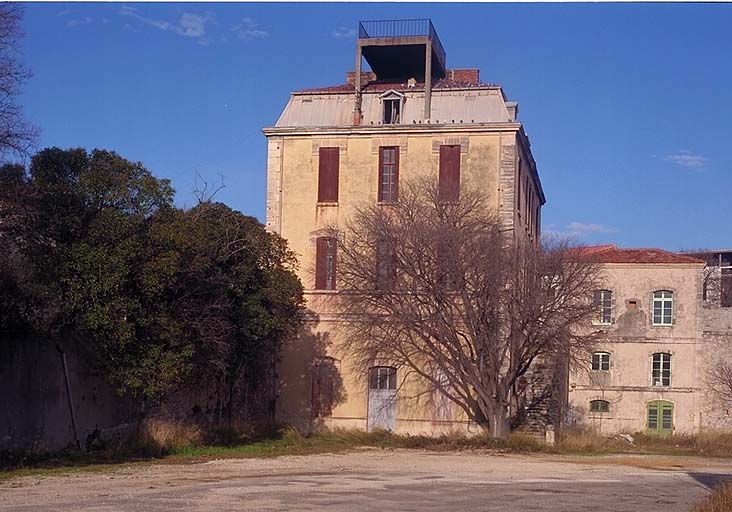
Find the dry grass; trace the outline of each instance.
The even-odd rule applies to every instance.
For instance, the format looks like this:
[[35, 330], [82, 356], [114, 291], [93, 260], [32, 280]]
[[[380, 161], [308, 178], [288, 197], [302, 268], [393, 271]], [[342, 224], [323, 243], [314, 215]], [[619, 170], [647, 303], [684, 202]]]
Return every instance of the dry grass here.
[[625, 440], [603, 436], [589, 429], [568, 429], [558, 436], [556, 447], [558, 451], [568, 453], [621, 453], [632, 451], [633, 445]]
[[150, 419], [143, 422], [138, 432], [126, 439], [119, 441], [117, 445], [111, 448], [119, 450], [125, 448], [133, 450], [132, 452], [151, 457], [159, 457], [184, 447], [200, 445], [204, 437], [203, 433], [197, 425], [182, 422]]
[[725, 482], [714, 489], [711, 495], [708, 496], [698, 503], [692, 508], [691, 512], [728, 512], [732, 511], [732, 483], [728, 482]]
[[9, 477], [2, 470], [14, 472], [47, 468], [78, 468], [167, 457], [182, 457], [193, 460], [207, 460], [211, 458], [262, 457], [338, 452], [360, 447], [420, 449], [435, 451], [486, 450], [495, 452], [569, 454], [579, 455], [624, 454], [633, 459], [632, 465], [646, 464], [641, 455], [698, 455], [720, 457], [732, 457], [732, 432], [707, 431], [696, 436], [678, 436], [662, 438], [633, 433], [633, 444], [618, 437], [608, 438], [588, 430], [566, 430], [558, 437], [556, 446], [548, 446], [540, 438], [520, 433], [512, 433], [507, 441], [498, 441], [485, 434], [469, 435], [458, 432], [451, 432], [438, 436], [416, 435], [401, 435], [381, 430], [369, 432], [349, 429], [334, 429], [307, 435], [293, 428], [278, 428], [245, 424], [231, 424], [210, 427], [205, 431], [193, 424], [150, 419], [144, 422], [138, 432], [131, 436], [109, 441], [94, 451], [80, 452], [73, 450], [51, 453], [30, 452], [0, 455], [0, 479]]
[[633, 444], [617, 436], [613, 437], [606, 437], [588, 429], [568, 429], [559, 436], [556, 448], [559, 452], [576, 454], [589, 453], [621, 453], [679, 455], [696, 455], [716, 457], [732, 457], [732, 432], [715, 430], [709, 430], [693, 436], [685, 435], [677, 435], [665, 438], [638, 433], [631, 434], [633, 439]]

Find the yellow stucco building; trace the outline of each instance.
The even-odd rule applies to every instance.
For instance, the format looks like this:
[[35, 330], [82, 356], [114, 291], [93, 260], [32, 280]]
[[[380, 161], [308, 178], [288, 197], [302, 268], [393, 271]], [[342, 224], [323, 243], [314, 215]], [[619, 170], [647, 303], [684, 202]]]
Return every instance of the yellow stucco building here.
[[[277, 419], [305, 428], [318, 424], [363, 428], [383, 427], [402, 432], [433, 432], [470, 427], [463, 414], [440, 397], [398, 396], [395, 383], [402, 369], [377, 361], [366, 376], [351, 368], [347, 355], [339, 351], [338, 312], [329, 311], [323, 298], [338, 291], [336, 279], [337, 246], [323, 234], [326, 226], [345, 222], [359, 204], [395, 201], [400, 182], [418, 176], [434, 176], [447, 194], [466, 183], [479, 188], [488, 196], [503, 225], [518, 239], [536, 241], [540, 234], [541, 208], [545, 200], [529, 141], [517, 116], [518, 104], [507, 100], [501, 86], [480, 82], [478, 69], [449, 69], [441, 42], [429, 19], [360, 23], [356, 51], [356, 70], [347, 73], [345, 84], [294, 92], [275, 125], [264, 129], [268, 144], [266, 228], [282, 235], [297, 254], [311, 321], [305, 330], [285, 348], [279, 368], [280, 392], [277, 403]], [[372, 71], [360, 69], [365, 58]]]

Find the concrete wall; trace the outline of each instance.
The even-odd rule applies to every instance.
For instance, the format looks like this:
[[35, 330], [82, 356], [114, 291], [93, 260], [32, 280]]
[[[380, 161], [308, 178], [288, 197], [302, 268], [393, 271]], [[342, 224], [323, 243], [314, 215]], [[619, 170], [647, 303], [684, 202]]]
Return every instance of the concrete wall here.
[[[53, 344], [44, 340], [32, 339], [6, 343], [0, 362], [0, 444], [0, 450], [32, 449], [47, 450], [57, 450], [73, 444], [74, 440], [64, 381], [61, 357]], [[111, 388], [99, 373], [95, 372], [89, 358], [79, 346], [71, 342], [65, 345], [70, 381], [80, 440], [83, 446], [88, 435], [96, 428], [102, 430], [135, 421], [137, 408], [133, 401], [121, 399]]]
[[[676, 433], [691, 433], [697, 431], [701, 424], [700, 404], [702, 383], [701, 292], [701, 265], [657, 264], [606, 264], [603, 271], [604, 282], [603, 287], [612, 291], [614, 300], [613, 323], [609, 327], [595, 325], [591, 328], [604, 329], [605, 335], [597, 350], [611, 353], [611, 366], [608, 372], [591, 370], [589, 360], [583, 365], [573, 368], [571, 373], [569, 398], [572, 410], [569, 422], [594, 426], [604, 433], [627, 431], [643, 431], [646, 427], [646, 408], [649, 401], [666, 399], [674, 404], [674, 424]], [[653, 326], [651, 318], [652, 311], [651, 297], [654, 290], [670, 290], [674, 292], [673, 326]], [[671, 385], [666, 387], [653, 386], [651, 379], [651, 357], [656, 352], [671, 353]], [[611, 405], [608, 413], [590, 413], [589, 402], [597, 399], [607, 400]], [[634, 309], [629, 302], [634, 300], [637, 304]]]

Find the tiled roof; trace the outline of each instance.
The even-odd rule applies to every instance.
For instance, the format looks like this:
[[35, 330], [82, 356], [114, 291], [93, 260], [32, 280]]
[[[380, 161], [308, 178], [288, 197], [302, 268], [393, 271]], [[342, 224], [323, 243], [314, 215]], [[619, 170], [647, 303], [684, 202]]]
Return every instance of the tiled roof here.
[[614, 245], [602, 245], [600, 246], [585, 246], [578, 249], [579, 255], [583, 260], [595, 263], [631, 263], [684, 264], [705, 263], [704, 261], [690, 256], [671, 252], [655, 248], [637, 248], [629, 249], [619, 248]]
[[[417, 82], [414, 87], [409, 87], [406, 82], [383, 81], [377, 80], [368, 82], [362, 89], [365, 92], [375, 92], [393, 90], [401, 91], [416, 90], [424, 90], [424, 82]], [[433, 90], [437, 89], [466, 88], [482, 88], [496, 86], [491, 84], [479, 83], [477, 84], [464, 81], [458, 81], [445, 78], [441, 78], [434, 81], [432, 85]], [[354, 84], [345, 83], [333, 86], [307, 89], [296, 91], [298, 93], [349, 93], [354, 91]]]

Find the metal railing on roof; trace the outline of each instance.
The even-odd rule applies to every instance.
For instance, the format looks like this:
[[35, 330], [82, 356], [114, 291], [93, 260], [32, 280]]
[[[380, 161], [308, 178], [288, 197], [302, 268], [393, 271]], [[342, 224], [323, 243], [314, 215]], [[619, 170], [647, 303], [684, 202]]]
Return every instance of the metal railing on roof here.
[[425, 36], [429, 37], [432, 41], [434, 49], [444, 67], [445, 60], [445, 51], [430, 19], [404, 19], [400, 20], [391, 20], [359, 21], [359, 38], [363, 39], [374, 38]]

